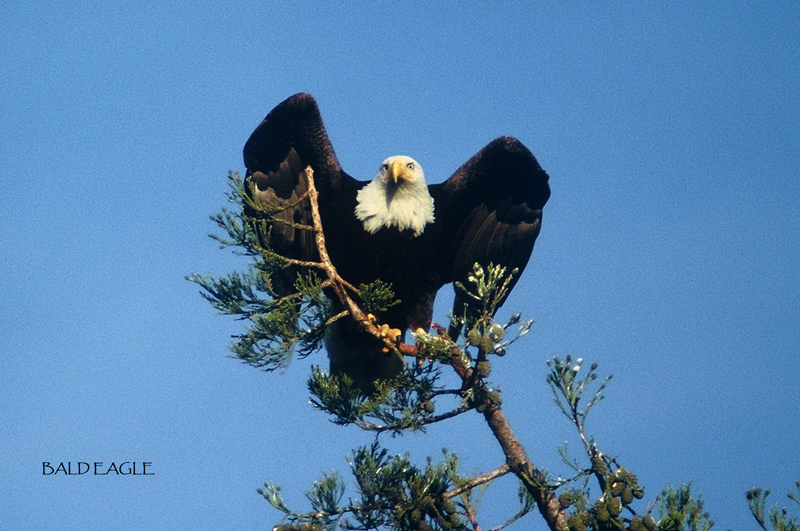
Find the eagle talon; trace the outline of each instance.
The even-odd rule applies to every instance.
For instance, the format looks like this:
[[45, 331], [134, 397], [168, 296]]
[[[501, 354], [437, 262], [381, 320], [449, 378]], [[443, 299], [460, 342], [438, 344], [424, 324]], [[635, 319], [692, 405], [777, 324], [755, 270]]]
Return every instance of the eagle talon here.
[[387, 332], [386, 337], [395, 344], [399, 343], [401, 334], [402, 334], [401, 330], [396, 328], [388, 328], [387, 324]]
[[[379, 334], [381, 338], [386, 339], [392, 343], [398, 346], [402, 333], [401, 329], [396, 328], [390, 328], [388, 324], [383, 324], [379, 326]], [[382, 347], [382, 353], [388, 353], [390, 349], [386, 346]]]

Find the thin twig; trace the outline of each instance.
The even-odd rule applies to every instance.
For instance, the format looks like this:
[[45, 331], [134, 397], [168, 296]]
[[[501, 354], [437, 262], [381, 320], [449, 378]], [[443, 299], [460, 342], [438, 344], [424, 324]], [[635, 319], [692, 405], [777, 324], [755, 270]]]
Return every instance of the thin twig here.
[[[404, 425], [402, 421], [397, 423], [389, 424], [379, 424], [367, 421], [357, 420], [353, 422], [361, 428], [367, 431], [372, 431], [380, 433], [385, 431], [396, 430]], [[425, 426], [439, 422], [459, 415], [471, 410], [472, 408], [463, 406], [442, 414], [422, 419], [419, 422], [418, 426]]]
[[435, 390], [431, 392], [431, 396], [452, 395], [462, 395], [464, 390], [458, 389], [442, 389], [440, 390]]
[[347, 311], [342, 311], [328, 318], [325, 324], [329, 325], [338, 320], [349, 315]]
[[[250, 194], [245, 196], [249, 207], [259, 211], [264, 212], [271, 217], [278, 213], [291, 209], [299, 205], [309, 196], [308, 190], [296, 198], [296, 200], [290, 202], [279, 198], [273, 193], [275, 201], [270, 202], [269, 198], [265, 199], [256, 199], [258, 190], [257, 185], [252, 179], [255, 174], [250, 178]], [[308, 229], [313, 231], [313, 228]]]
[[299, 230], [303, 230], [313, 232], [315, 228], [311, 225], [302, 224], [287, 220], [276, 217], [272, 219], [273, 221], [287, 226]]
[[473, 531], [481, 531], [481, 528], [477, 520], [477, 515], [476, 515], [472, 505], [468, 501], [464, 501], [463, 506], [465, 510], [466, 515], [473, 527], [472, 526]]
[[601, 491], [605, 492], [607, 488], [607, 484], [605, 476], [598, 471], [594, 461], [597, 459], [603, 459], [599, 451], [591, 444], [586, 436], [583, 425], [578, 416], [577, 405], [573, 406], [573, 421], [577, 428], [580, 437], [583, 443], [591, 464], [592, 464], [592, 472], [598, 482]]
[[508, 464], [504, 464], [488, 473], [473, 478], [453, 489], [444, 493], [444, 498], [451, 498], [457, 496], [481, 485], [492, 481], [509, 473], [510, 471]]
[[460, 407], [442, 414], [433, 416], [422, 420], [423, 425], [431, 424], [454, 417], [471, 410], [474, 408], [462, 406]]

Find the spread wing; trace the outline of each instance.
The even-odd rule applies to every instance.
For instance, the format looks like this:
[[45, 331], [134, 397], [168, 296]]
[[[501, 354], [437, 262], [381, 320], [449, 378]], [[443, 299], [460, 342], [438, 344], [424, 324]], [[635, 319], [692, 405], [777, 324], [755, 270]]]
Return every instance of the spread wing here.
[[[467, 285], [467, 278], [476, 262], [484, 266], [491, 263], [519, 269], [519, 273], [514, 280], [518, 279], [528, 262], [541, 226], [543, 208], [550, 196], [547, 174], [529, 150], [519, 141], [510, 137], [501, 137], [494, 140], [463, 165], [446, 182], [430, 187], [437, 209], [436, 214], [440, 227], [439, 242], [450, 242], [442, 248], [441, 275], [445, 283], [459, 281]], [[468, 300], [460, 290], [456, 290], [454, 313], [462, 316]]]
[[[317, 256], [312, 233], [296, 226], [312, 224], [310, 207], [307, 201], [299, 201], [308, 188], [304, 173], [305, 166], [310, 165], [314, 171], [314, 179], [321, 198], [321, 209], [324, 197], [328, 202], [335, 203], [336, 197], [343, 184], [355, 180], [342, 171], [324, 127], [317, 104], [311, 95], [301, 93], [290, 97], [274, 108], [258, 126], [245, 144], [243, 153], [247, 174], [247, 180], [255, 184], [255, 199], [266, 204], [275, 204], [276, 197], [291, 206], [277, 214], [277, 218], [285, 222], [273, 222], [258, 235], [263, 244], [268, 244], [272, 250], [286, 257], [302, 260], [315, 260]], [[292, 286], [296, 275], [296, 268], [286, 268], [285, 274], [276, 276], [274, 288], [280, 296], [293, 292]], [[247, 208], [245, 214], [259, 218], [259, 213]]]

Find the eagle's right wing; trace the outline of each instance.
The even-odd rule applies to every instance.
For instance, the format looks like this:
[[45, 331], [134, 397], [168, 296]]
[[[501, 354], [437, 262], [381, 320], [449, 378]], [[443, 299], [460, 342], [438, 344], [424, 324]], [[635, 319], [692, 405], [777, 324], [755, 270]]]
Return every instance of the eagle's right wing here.
[[[315, 184], [321, 197], [330, 197], [333, 201], [343, 184], [350, 185], [353, 179], [342, 171], [324, 127], [317, 105], [312, 95], [301, 93], [290, 97], [274, 108], [253, 132], [243, 148], [244, 162], [247, 169], [247, 188], [249, 192], [251, 181], [255, 186], [255, 200], [274, 205], [276, 197], [291, 206], [275, 215], [281, 221], [274, 221], [258, 235], [262, 243], [268, 245], [274, 252], [289, 258], [301, 260], [317, 260], [317, 254], [313, 233], [296, 225], [312, 225], [310, 203], [306, 200], [299, 201], [308, 188], [304, 172], [307, 165], [313, 169]], [[274, 287], [278, 295], [292, 294], [297, 268], [285, 269], [285, 274], [276, 276]], [[244, 214], [259, 218], [258, 212], [248, 208]]]

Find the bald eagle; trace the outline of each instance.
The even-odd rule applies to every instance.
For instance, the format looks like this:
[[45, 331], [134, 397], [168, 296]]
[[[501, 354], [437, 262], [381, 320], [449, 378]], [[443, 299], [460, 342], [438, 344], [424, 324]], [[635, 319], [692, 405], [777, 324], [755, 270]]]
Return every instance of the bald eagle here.
[[[278, 215], [297, 224], [311, 225], [311, 211], [307, 201], [295, 201], [307, 191], [306, 166], [313, 168], [322, 225], [331, 261], [342, 277], [354, 285], [381, 280], [390, 284], [399, 302], [377, 318], [380, 322], [402, 331], [430, 328], [435, 296], [442, 286], [459, 281], [466, 284], [475, 263], [503, 265], [523, 271], [528, 261], [541, 226], [543, 208], [550, 195], [548, 176], [528, 149], [518, 140], [505, 136], [494, 139], [441, 184], [428, 185], [421, 164], [407, 156], [393, 156], [382, 161], [377, 174], [370, 182], [356, 180], [341, 168], [324, 127], [317, 104], [310, 94], [294, 94], [274, 108], [254, 131], [244, 146], [244, 163], [257, 198], [278, 196], [294, 206]], [[402, 371], [403, 361], [382, 351], [379, 341], [364, 333], [354, 320], [343, 317], [327, 330], [325, 341], [332, 374], [346, 374], [362, 389], [369, 389], [376, 379], [388, 379]], [[276, 253], [299, 260], [318, 260], [313, 234], [291, 224], [272, 222], [269, 232], [261, 235]], [[292, 294], [298, 269], [290, 266], [272, 280], [277, 295]], [[456, 289], [454, 314], [461, 315], [469, 306], [469, 298]]]

